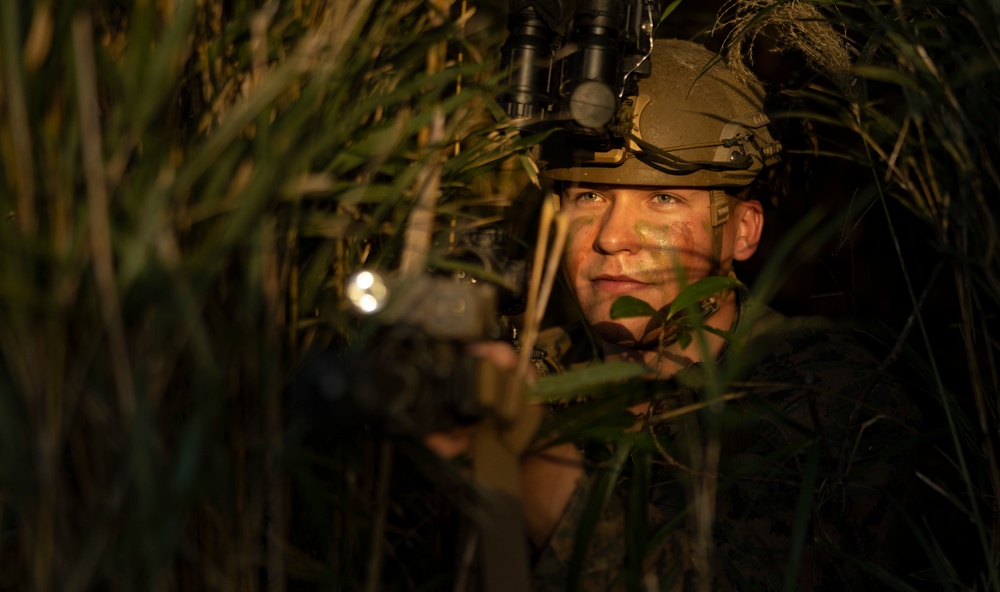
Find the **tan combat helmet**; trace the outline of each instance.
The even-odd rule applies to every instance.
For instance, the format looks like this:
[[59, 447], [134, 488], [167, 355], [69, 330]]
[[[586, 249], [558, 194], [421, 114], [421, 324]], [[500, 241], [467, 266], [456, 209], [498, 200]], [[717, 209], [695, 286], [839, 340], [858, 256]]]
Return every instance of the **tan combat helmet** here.
[[639, 81], [637, 96], [626, 99], [620, 123], [614, 131], [624, 139], [623, 147], [605, 152], [597, 152], [585, 142], [575, 142], [573, 136], [559, 136], [544, 145], [541, 152], [543, 163], [542, 177], [553, 180], [609, 184], [696, 187], [741, 187], [750, 184], [763, 168], [779, 161], [781, 146], [766, 129], [769, 120], [763, 109], [763, 89], [757, 80], [739, 80], [715, 54], [693, 42], [664, 39], [655, 41], [651, 56], [652, 69], [650, 77]]

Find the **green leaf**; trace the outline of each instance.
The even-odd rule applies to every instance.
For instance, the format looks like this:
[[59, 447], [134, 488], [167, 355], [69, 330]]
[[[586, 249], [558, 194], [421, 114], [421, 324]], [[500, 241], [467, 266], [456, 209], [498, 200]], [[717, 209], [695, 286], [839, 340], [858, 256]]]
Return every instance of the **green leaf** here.
[[639, 317], [659, 317], [658, 313], [650, 304], [631, 296], [622, 296], [613, 303], [611, 308], [610, 315], [611, 319]]
[[584, 390], [605, 385], [623, 382], [646, 375], [650, 371], [645, 365], [629, 362], [608, 362], [560, 374], [540, 377], [527, 394], [534, 400], [547, 401], [573, 395], [579, 395]]
[[732, 277], [711, 276], [700, 279], [684, 288], [670, 305], [667, 315], [667, 320], [675, 317], [679, 312], [697, 305], [701, 300], [729, 289], [743, 285], [740, 281]]
[[690, 344], [692, 340], [692, 336], [691, 332], [682, 328], [678, 330], [677, 337], [677, 342], [681, 348], [687, 348]]
[[736, 342], [736, 336], [733, 332], [719, 329], [706, 325], [702, 329], [708, 332], [716, 335], [723, 338], [729, 342]]
[[672, 2], [662, 10], [662, 13], [659, 21], [656, 25], [657, 29], [666, 21], [668, 16], [673, 13], [676, 8], [680, 5], [682, 0], [675, 0]]
[[816, 486], [819, 467], [819, 446], [815, 444], [809, 448], [809, 454], [807, 462], [802, 478], [802, 486], [796, 506], [792, 534], [792, 545], [785, 571], [784, 590], [791, 591], [796, 589], [807, 529], [810, 523], [815, 486]]
[[919, 82], [904, 73], [894, 69], [885, 67], [869, 65], [859, 65], [854, 68], [854, 73], [860, 77], [872, 80], [877, 80], [894, 84], [916, 91], [920, 91], [921, 89]]

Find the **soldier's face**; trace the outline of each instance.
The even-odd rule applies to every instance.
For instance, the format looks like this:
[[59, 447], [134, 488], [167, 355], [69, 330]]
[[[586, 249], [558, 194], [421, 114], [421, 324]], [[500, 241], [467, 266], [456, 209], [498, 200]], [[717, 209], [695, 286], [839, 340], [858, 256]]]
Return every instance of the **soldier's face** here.
[[[564, 265], [574, 291], [586, 319], [603, 341], [624, 345], [635, 344], [646, 334], [651, 319], [642, 317], [611, 320], [610, 315], [611, 304], [622, 295], [632, 296], [648, 303], [658, 310], [669, 304], [684, 286], [712, 273], [712, 230], [710, 222], [710, 195], [708, 189], [604, 185], [573, 185], [563, 191], [562, 208], [570, 220]], [[723, 258], [727, 257], [725, 240]]]

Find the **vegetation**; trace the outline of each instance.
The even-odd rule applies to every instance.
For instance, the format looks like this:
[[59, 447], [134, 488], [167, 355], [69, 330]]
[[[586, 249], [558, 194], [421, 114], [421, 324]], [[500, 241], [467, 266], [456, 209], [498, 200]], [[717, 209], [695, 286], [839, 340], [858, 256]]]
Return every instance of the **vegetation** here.
[[[0, 1], [0, 203], [5, 217], [0, 239], [0, 590], [124, 590], [449, 589], [468, 574], [455, 564], [454, 508], [463, 506], [467, 487], [455, 473], [373, 428], [343, 428], [345, 409], [300, 407], [294, 395], [317, 352], [370, 346], [375, 328], [348, 312], [342, 286], [354, 270], [420, 269], [448, 244], [448, 234], [496, 220], [534, 174], [522, 139], [495, 122], [496, 61], [505, 15], [487, 2], [475, 10], [446, 0], [158, 0], [70, 2]], [[997, 316], [1000, 280], [996, 217], [1000, 73], [1000, 17], [990, 1], [814, 3], [857, 49], [854, 97], [811, 78], [784, 90], [800, 101], [794, 120], [808, 122], [812, 175], [850, 164], [861, 188], [851, 200], [827, 202], [841, 229], [884, 229], [889, 242], [863, 242], [871, 251], [838, 251], [854, 268], [898, 273], [899, 283], [851, 286], [851, 316], [883, 323], [887, 365], [905, 374], [924, 400], [932, 456], [924, 467], [929, 498], [947, 519], [974, 524], [975, 557], [952, 552], [954, 531], [916, 515], [914, 529], [929, 558], [928, 586], [951, 589], [1000, 589], [997, 441]], [[590, 409], [585, 433], [607, 437], [622, 418], [600, 406]], [[788, 254], [828, 248], [799, 231], [774, 251]], [[755, 273], [756, 289], [781, 296], [781, 267]], [[415, 223], [413, 212], [431, 212], [444, 241]], [[884, 309], [868, 292], [882, 290], [892, 305]], [[598, 385], [612, 377], [586, 375], [572, 379]], [[655, 456], [639, 446], [640, 465]], [[767, 21], [752, 17], [746, 32]]]
[[[327, 559], [293, 547], [291, 520], [303, 488], [292, 482], [287, 393], [305, 353], [354, 336], [354, 328], [340, 301], [345, 275], [363, 266], [398, 266], [402, 227], [415, 195], [442, 189], [438, 207], [447, 218], [465, 223], [466, 202], [496, 200], [486, 173], [511, 150], [510, 141], [478, 120], [493, 91], [481, 61], [490, 40], [464, 40], [468, 16], [426, 2], [236, 2], [181, 0], [174, 2], [4, 2], [2, 111], [3, 201], [0, 396], [0, 588], [42, 590], [281, 589]], [[368, 551], [352, 546], [364, 521], [325, 526], [335, 559], [326, 569], [353, 569]], [[339, 503], [360, 503], [374, 479], [360, 463], [335, 475], [353, 490], [325, 492]], [[342, 581], [351, 590], [363, 579], [363, 571]]]
[[[871, 209], [865, 216], [882, 219], [874, 227], [888, 238], [879, 253], [897, 283], [886, 286], [896, 307], [908, 311], [892, 328], [884, 366], [895, 364], [916, 396], [934, 402], [925, 408], [925, 436], [939, 428], [949, 436], [931, 439], [945, 469], [926, 464], [920, 477], [935, 494], [928, 506], [956, 521], [976, 525], [966, 536], [976, 539], [976, 559], [953, 551], [945, 521], [919, 533], [935, 571], [935, 587], [997, 589], [999, 515], [997, 511], [998, 471], [996, 452], [1000, 383], [995, 368], [998, 291], [997, 218], [991, 202], [1000, 187], [995, 158], [997, 138], [985, 130], [994, 128], [1000, 69], [997, 50], [998, 13], [991, 3], [972, 0], [955, 3], [925, 2], [888, 3], [868, 1], [851, 2], [836, 6], [810, 2], [848, 41], [857, 60], [849, 86], [836, 93], [815, 82], [796, 93], [810, 108], [803, 116], [830, 135], [815, 144], [860, 166], [870, 178], [854, 198], [862, 202], [866, 193], [873, 198]], [[752, 34], [784, 8], [793, 11], [805, 3], [789, 2], [743, 14], [754, 14], [733, 36]], [[859, 207], [842, 203], [841, 209]]]

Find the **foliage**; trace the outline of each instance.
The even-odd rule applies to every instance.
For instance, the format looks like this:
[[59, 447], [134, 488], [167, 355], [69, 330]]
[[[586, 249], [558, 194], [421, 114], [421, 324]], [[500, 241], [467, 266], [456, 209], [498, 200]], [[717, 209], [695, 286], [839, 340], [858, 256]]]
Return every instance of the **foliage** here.
[[345, 275], [363, 265], [389, 270], [400, 263], [401, 229], [424, 179], [434, 176], [445, 218], [468, 224], [470, 199], [480, 206], [502, 202], [503, 180], [491, 174], [515, 147], [482, 116], [494, 91], [481, 57], [495, 52], [493, 37], [462, 34], [470, 16], [446, 3], [306, 0], [286, 2], [200, 0], [82, 3], [17, 0], [0, 7], [3, 48], [0, 136], [2, 209], [5, 213], [0, 278], [0, 589], [225, 590], [284, 589], [287, 583], [324, 577], [330, 586], [359, 587], [368, 550], [355, 520], [326, 522], [329, 564], [294, 540], [294, 522], [308, 503], [367, 503], [356, 516], [370, 515], [374, 476], [354, 458], [331, 460], [341, 481], [317, 492], [290, 477], [305, 461], [284, 445], [291, 422], [285, 395], [307, 351], [356, 338], [356, 322], [343, 312], [339, 291]]
[[[496, 220], [534, 170], [522, 151], [537, 138], [520, 139], [493, 122], [497, 44], [504, 31], [500, 11], [483, 2], [474, 17], [457, 4], [416, 0], [184, 0], [81, 2], [6, 0], [0, 4], [0, 201], [7, 225], [0, 235], [0, 590], [346, 589], [443, 589], [468, 576], [469, 564], [455, 565], [449, 513], [468, 493], [462, 478], [413, 446], [387, 444], [377, 431], [351, 426], [344, 407], [303, 409], [289, 402], [301, 370], [319, 350], [370, 344], [373, 328], [348, 312], [341, 286], [361, 266], [387, 271], [424, 265], [410, 248], [447, 250], [449, 233]], [[926, 277], [927, 287], [907, 279], [900, 297], [913, 312], [894, 332], [885, 366], [910, 361], [910, 387], [928, 394], [943, 429], [924, 433], [944, 468], [925, 477], [947, 514], [975, 524], [977, 561], [958, 564], [947, 537], [914, 515], [913, 533], [934, 560], [929, 579], [939, 588], [1000, 587], [995, 561], [1000, 534], [1000, 473], [995, 454], [998, 409], [996, 314], [1000, 291], [996, 220], [1000, 22], [989, 0], [890, 2], [811, 2], [855, 44], [858, 94], [831, 91], [815, 80], [786, 92], [800, 98], [819, 152], [859, 163], [872, 180], [866, 192], [883, 211], [903, 275]], [[669, 396], [629, 365], [608, 365], [541, 380], [533, 395], [553, 401], [583, 390], [595, 399], [544, 425], [541, 435], [612, 442], [594, 453], [614, 467], [598, 497], [606, 498], [615, 479], [634, 484], [636, 525], [642, 523], [650, 465], [663, 460], [661, 444], [646, 432], [622, 436], [627, 407], [644, 398]], [[777, 250], [753, 287], [766, 300], [834, 227], [811, 213]], [[915, 269], [895, 203], [918, 219], [950, 284]], [[705, 396], [672, 417], [698, 413], [726, 401], [728, 377], [709, 365], [702, 383], [682, 386]], [[941, 327], [960, 326], [960, 348], [940, 344]], [[431, 217], [430, 229], [407, 235], [420, 208]], [[929, 292], [946, 301], [941, 317], [925, 314]], [[650, 313], [635, 302], [622, 304], [623, 315]], [[840, 202], [838, 214], [849, 220], [857, 205]], [[710, 524], [710, 504], [692, 509]], [[700, 462], [709, 474], [715, 461], [710, 450]], [[902, 578], [888, 575], [887, 584], [905, 589]], [[767, 22], [754, 17], [743, 33]], [[450, 266], [432, 251], [429, 262]], [[627, 579], [638, 586], [636, 563]], [[678, 301], [671, 318], [690, 305]]]
[[[833, 27], [858, 58], [850, 72], [824, 66], [826, 79], [841, 86], [833, 91], [815, 76], [800, 88], [785, 91], [799, 99], [800, 110], [786, 115], [811, 122], [814, 150], [857, 163], [871, 176], [859, 193], [875, 199], [868, 218], [881, 211], [901, 284], [890, 288], [897, 302], [905, 302], [911, 312], [902, 326], [895, 328], [894, 343], [883, 364], [891, 365], [906, 351], [911, 390], [935, 402], [927, 407], [927, 434], [940, 426], [949, 436], [931, 440], [947, 468], [921, 478], [935, 491], [933, 504], [942, 512], [975, 525], [976, 557], [951, 551], [947, 524], [941, 531], [913, 528], [933, 556], [935, 585], [944, 588], [978, 587], [996, 589], [1000, 584], [996, 563], [1000, 517], [996, 503], [1000, 487], [1000, 469], [996, 455], [997, 398], [1000, 386], [995, 368], [997, 349], [995, 317], [1000, 296], [995, 199], [1000, 187], [994, 156], [998, 149], [997, 97], [1000, 90], [1000, 20], [994, 3], [972, 0], [957, 2], [885, 2], [866, 0], [833, 4], [822, 2], [760, 2], [739, 0], [730, 4], [729, 18], [736, 24], [727, 43], [741, 45], [760, 34], [778, 39], [775, 45], [816, 53], [806, 45], [818, 40], [794, 38], [819, 21]], [[916, 237], [924, 237], [931, 249], [915, 249]], [[942, 329], [946, 325], [961, 327], [960, 338]], [[950, 288], [940, 280], [942, 269], [953, 277]]]
[[[968, 380], [956, 379], [947, 368], [941, 345], [932, 337], [914, 285], [907, 286], [919, 335], [914, 346], [926, 361], [928, 388], [936, 393], [951, 437], [942, 444], [961, 484], [944, 497], [977, 527], [977, 543], [982, 563], [976, 578], [983, 588], [1000, 589], [1000, 575], [996, 570], [1000, 525], [996, 502], [1000, 493], [1000, 466], [996, 460], [996, 426], [1000, 424], [1000, 415], [996, 403], [1000, 388], [995, 363], [998, 353], [994, 321], [1000, 300], [1000, 269], [996, 239], [999, 231], [993, 202], [1000, 188], [994, 155], [1000, 147], [995, 133], [1000, 86], [1000, 17], [991, 3], [972, 0], [953, 4], [908, 3], [905, 8], [897, 4], [860, 3], [858, 8], [865, 21], [846, 24], [871, 35], [856, 69], [865, 90], [860, 109], [849, 127], [863, 139], [881, 200], [895, 198], [927, 225], [944, 267], [952, 273], [952, 297], [959, 314], [948, 315], [962, 328], [963, 368], [953, 372], [966, 375]], [[903, 271], [917, 263], [900, 254]]]

